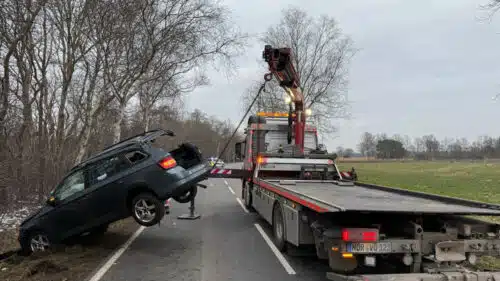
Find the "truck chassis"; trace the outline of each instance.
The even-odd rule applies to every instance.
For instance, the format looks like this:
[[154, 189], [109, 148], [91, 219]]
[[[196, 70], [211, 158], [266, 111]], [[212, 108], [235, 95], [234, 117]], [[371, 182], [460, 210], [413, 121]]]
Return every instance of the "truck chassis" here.
[[[500, 216], [500, 205], [496, 205], [387, 187], [359, 183], [354, 169], [350, 172], [340, 172], [335, 163], [335, 156], [319, 152], [317, 137], [307, 138], [309, 130], [315, 135], [316, 129], [307, 124], [307, 110], [299, 76], [294, 68], [291, 48], [275, 48], [266, 44], [262, 55], [270, 69], [264, 77], [265, 81], [270, 81], [273, 75], [290, 99], [288, 114], [257, 115], [249, 117], [245, 141], [235, 145], [236, 156], [244, 161], [242, 169], [229, 172], [211, 172], [210, 177], [242, 178], [242, 198], [247, 209], [255, 211], [272, 225], [275, 245], [280, 251], [286, 251], [288, 247], [312, 246], [319, 259], [326, 260], [333, 272], [326, 273], [329, 279], [339, 281], [365, 281], [370, 280], [411, 281], [470, 281], [500, 281], [500, 272], [471, 272], [466, 266], [475, 264], [480, 255], [500, 256], [500, 225], [465, 217], [464, 215], [483, 215]], [[264, 90], [264, 84], [255, 98]]]
[[[288, 247], [314, 246], [318, 259], [327, 260], [333, 272], [327, 273], [327, 277], [332, 280], [482, 280], [500, 280], [500, 272], [470, 272], [466, 266], [475, 264], [478, 258], [483, 255], [498, 256], [500, 252], [500, 226], [464, 216], [465, 215], [500, 215], [500, 206], [496, 205], [381, 186], [336, 180], [286, 180], [284, 176], [267, 177], [262, 174], [284, 169], [273, 162], [273, 158], [268, 158], [265, 164], [257, 164], [251, 179], [243, 179], [242, 196], [247, 208], [256, 212], [272, 226], [275, 244], [279, 250], [286, 251]], [[314, 160], [317, 170], [324, 170], [324, 166], [318, 169], [317, 159], [288, 159], [292, 162], [300, 160], [302, 165]], [[335, 164], [324, 164], [338, 171]], [[279, 159], [279, 163], [283, 164], [285, 159]]]

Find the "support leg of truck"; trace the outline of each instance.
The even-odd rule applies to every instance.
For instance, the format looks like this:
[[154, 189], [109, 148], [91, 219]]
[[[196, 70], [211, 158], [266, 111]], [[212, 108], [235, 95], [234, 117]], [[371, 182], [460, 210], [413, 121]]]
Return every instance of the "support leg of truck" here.
[[195, 220], [200, 218], [201, 216], [201, 215], [195, 212], [195, 196], [190, 202], [189, 213], [178, 216], [178, 219], [185, 220]]

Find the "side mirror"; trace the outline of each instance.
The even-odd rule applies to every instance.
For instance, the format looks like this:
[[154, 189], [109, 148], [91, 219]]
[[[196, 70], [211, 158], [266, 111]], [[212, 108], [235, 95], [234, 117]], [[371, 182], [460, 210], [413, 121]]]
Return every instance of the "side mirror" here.
[[47, 200], [47, 202], [46, 200], [47, 205], [53, 206], [57, 205], [57, 200], [54, 196], [50, 196]]

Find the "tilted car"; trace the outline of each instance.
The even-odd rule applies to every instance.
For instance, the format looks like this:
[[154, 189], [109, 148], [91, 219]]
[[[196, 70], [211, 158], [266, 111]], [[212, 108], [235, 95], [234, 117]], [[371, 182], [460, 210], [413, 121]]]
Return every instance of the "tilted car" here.
[[174, 136], [173, 131], [163, 130], [153, 130], [133, 137], [111, 146], [74, 167], [55, 188], [50, 194], [46, 204], [36, 212], [22, 222], [19, 228], [19, 242], [23, 251], [28, 253], [34, 251], [43, 250], [54, 244], [85, 233], [104, 233], [109, 223], [131, 216], [142, 226], [151, 226], [157, 224], [166, 213], [165, 202], [170, 198], [182, 203], [187, 203], [196, 195], [197, 183], [205, 179], [211, 168], [203, 159], [200, 150], [192, 144], [184, 143], [174, 150], [167, 152], [152, 145], [155, 139], [163, 135]]

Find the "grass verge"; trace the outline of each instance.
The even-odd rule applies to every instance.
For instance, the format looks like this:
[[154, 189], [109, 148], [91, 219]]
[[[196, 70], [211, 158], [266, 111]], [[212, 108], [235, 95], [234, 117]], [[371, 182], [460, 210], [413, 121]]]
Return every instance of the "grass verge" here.
[[[107, 257], [117, 248], [125, 242], [139, 226], [130, 218], [113, 223], [110, 226], [108, 232], [99, 237], [83, 239], [78, 244], [57, 249], [49, 253], [43, 253], [27, 257], [23, 257], [15, 255], [3, 261], [0, 261], [0, 280], [7, 281], [62, 281], [83, 280]], [[15, 231], [5, 231], [0, 234], [0, 252], [4, 252], [9, 250], [18, 248]]]
[[[347, 161], [339, 161], [339, 168], [342, 170], [349, 170], [353, 165], [358, 173], [359, 181], [368, 183], [401, 188], [405, 189], [474, 200], [491, 203], [500, 204], [500, 163], [495, 162], [491, 163], [481, 162], [412, 161], [404, 162], [397, 161], [375, 162], [358, 162], [354, 163]], [[500, 259], [489, 257], [482, 257], [477, 267], [478, 269], [500, 270]], [[500, 217], [478, 217], [491, 222], [500, 223]]]

